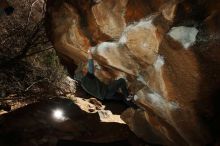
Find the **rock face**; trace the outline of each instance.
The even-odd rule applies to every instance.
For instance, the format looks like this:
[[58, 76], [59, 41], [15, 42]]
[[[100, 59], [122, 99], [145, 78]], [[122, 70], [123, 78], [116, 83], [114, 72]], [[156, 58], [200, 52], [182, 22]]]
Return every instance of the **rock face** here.
[[[58, 145], [67, 145], [69, 141], [69, 145], [89, 145], [87, 144], [96, 145], [106, 144], [113, 145], [119, 143], [126, 143], [126, 145], [133, 145], [132, 142], [138, 142], [142, 145], [140, 140], [133, 138], [134, 136], [126, 124], [118, 122], [116, 118], [113, 117], [116, 115], [109, 114], [107, 118], [103, 118], [107, 121], [103, 122], [100, 120], [101, 118], [98, 112], [86, 112], [85, 108], [90, 109], [89, 105], [96, 106], [93, 104], [91, 104], [87, 101], [83, 101], [78, 98], [73, 102], [70, 100], [58, 98], [53, 99], [32, 104], [25, 107], [9, 113], [2, 116], [0, 121], [1, 125], [0, 129], [0, 142], [1, 146], [5, 146], [14, 145], [20, 146], [31, 145], [29, 146], [38, 145], [47, 145], [51, 146]], [[80, 102], [81, 108], [74, 103], [78, 103]], [[106, 110], [102, 109], [101, 111], [103, 112]], [[107, 120], [111, 118], [111, 121]], [[82, 107], [84, 105], [84, 110]]]
[[185, 0], [181, 1], [175, 0], [92, 0], [47, 0], [47, 27], [48, 33], [58, 53], [75, 65], [82, 63], [86, 66], [87, 49], [93, 47], [92, 51], [96, 62], [96, 75], [103, 81], [107, 83], [113, 79], [124, 77], [128, 80], [129, 88], [137, 95], [135, 102], [142, 110], [130, 110], [125, 111], [122, 117], [136, 135], [148, 142], [166, 145], [213, 145], [217, 143], [219, 136], [219, 109], [218, 105], [219, 101], [220, 67], [219, 50], [220, 32], [220, 4], [217, 0], [207, 1], [196, 0], [196, 1]]

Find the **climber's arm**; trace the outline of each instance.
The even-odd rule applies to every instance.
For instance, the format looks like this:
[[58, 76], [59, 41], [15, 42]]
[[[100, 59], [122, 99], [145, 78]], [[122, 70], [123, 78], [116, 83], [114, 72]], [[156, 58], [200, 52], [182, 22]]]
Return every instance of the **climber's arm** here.
[[90, 74], [94, 74], [94, 63], [91, 51], [91, 49], [89, 49], [88, 52], [88, 71]]

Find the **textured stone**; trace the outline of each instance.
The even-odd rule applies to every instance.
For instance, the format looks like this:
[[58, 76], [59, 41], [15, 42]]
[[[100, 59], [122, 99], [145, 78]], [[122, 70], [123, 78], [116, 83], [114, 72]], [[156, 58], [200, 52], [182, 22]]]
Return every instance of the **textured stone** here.
[[[2, 146], [9, 145], [56, 145], [59, 139], [68, 140], [74, 140], [83, 142], [104, 143], [110, 143], [116, 141], [131, 141], [127, 138], [132, 135], [128, 127], [124, 124], [119, 123], [115, 122], [101, 122], [100, 118], [98, 113], [89, 113], [82, 110], [75, 104], [71, 100], [55, 98], [50, 100], [40, 102], [32, 104], [20, 109], [14, 111], [8, 114], [1, 116], [0, 139], [0, 143]], [[64, 118], [57, 118], [53, 116], [53, 112], [57, 109], [61, 110]]]
[[125, 25], [125, 21], [124, 17], [126, 5], [128, 0], [104, 0], [100, 2], [92, 8], [92, 11], [95, 18], [95, 20], [97, 24], [100, 28], [102, 32], [112, 37], [112, 38], [116, 38], [120, 36], [121, 32], [123, 31], [126, 24]]
[[[86, 52], [89, 47], [93, 47], [92, 52], [95, 59], [97, 68], [95, 72], [96, 76], [106, 83], [118, 78], [123, 77], [127, 79], [130, 90], [136, 93], [137, 97], [135, 103], [144, 111], [134, 110], [126, 111], [122, 116], [125, 121], [134, 133], [146, 141], [158, 144], [173, 145], [200, 145], [215, 144], [219, 137], [219, 110], [217, 103], [219, 103], [220, 66], [219, 51], [220, 32], [219, 27], [220, 6], [217, 0], [210, 1], [168, 0], [120, 0], [116, 1], [104, 0], [95, 2], [74, 0], [67, 3], [61, 1], [57, 6], [55, 1], [49, 0], [47, 8], [50, 27], [48, 30], [50, 36], [57, 51], [73, 59], [76, 65], [82, 61], [86, 67]], [[178, 36], [172, 38], [170, 35], [173, 29], [171, 28], [182, 28]], [[66, 15], [61, 24], [61, 14], [66, 11]], [[187, 32], [184, 28], [194, 28]], [[73, 34], [77, 37], [72, 37], [68, 34]], [[195, 30], [192, 36], [191, 30]], [[83, 5], [76, 5], [80, 3]]]

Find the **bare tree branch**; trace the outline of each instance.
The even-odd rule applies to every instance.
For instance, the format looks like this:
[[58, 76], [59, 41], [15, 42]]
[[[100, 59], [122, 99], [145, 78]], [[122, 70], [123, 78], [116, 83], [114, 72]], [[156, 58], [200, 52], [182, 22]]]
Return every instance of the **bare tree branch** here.
[[44, 0], [40, 1], [41, 0], [35, 0], [30, 6], [30, 11], [28, 17], [27, 25], [28, 25], [30, 21], [30, 16], [31, 18], [33, 8], [37, 3], [44, 2], [42, 9], [41, 15], [43, 15], [40, 17], [44, 17], [45, 10], [44, 6], [45, 4]]
[[47, 51], [51, 49], [53, 49], [52, 45], [51, 47], [50, 47], [46, 49], [37, 51], [29, 54], [24, 57], [29, 57], [37, 54], [42, 52]]

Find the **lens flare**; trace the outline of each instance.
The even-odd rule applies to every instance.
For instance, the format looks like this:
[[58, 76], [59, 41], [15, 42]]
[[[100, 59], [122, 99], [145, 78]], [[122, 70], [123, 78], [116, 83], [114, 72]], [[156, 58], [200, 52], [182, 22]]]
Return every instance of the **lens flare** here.
[[61, 109], [57, 109], [53, 111], [53, 117], [58, 120], [64, 120], [65, 119], [63, 111]]

